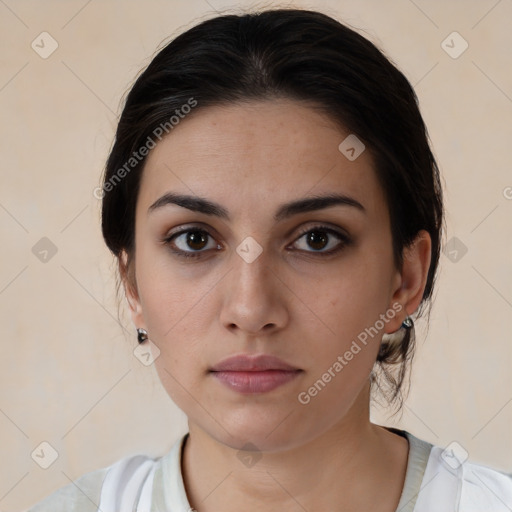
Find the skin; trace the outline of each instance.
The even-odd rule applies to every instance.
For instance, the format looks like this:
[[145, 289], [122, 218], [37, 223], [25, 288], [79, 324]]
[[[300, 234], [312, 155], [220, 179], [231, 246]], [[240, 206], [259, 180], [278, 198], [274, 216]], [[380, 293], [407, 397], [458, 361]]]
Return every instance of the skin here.
[[[184, 450], [182, 469], [189, 502], [198, 512], [248, 510], [257, 511], [350, 510], [396, 511], [403, 486], [408, 458], [408, 441], [369, 420], [369, 377], [384, 333], [393, 333], [420, 305], [430, 263], [431, 241], [427, 231], [421, 231], [412, 247], [406, 250], [402, 272], [394, 267], [389, 216], [384, 194], [377, 181], [369, 150], [350, 162], [337, 148], [348, 133], [312, 107], [290, 100], [269, 100], [197, 110], [184, 120], [150, 152], [145, 165], [136, 209], [134, 281], [125, 267], [125, 254], [119, 262], [134, 325], [145, 328], [161, 354], [154, 363], [165, 390], [188, 417], [190, 434]], [[207, 370], [228, 356], [242, 353], [275, 355], [303, 371], [295, 379], [267, 393], [244, 395], [226, 387]], [[396, 303], [404, 307], [306, 406], [298, 401], [299, 392], [307, 391], [350, 346], [353, 340]], [[341, 205], [297, 214], [276, 223], [272, 215], [282, 203], [313, 195], [334, 193], [347, 194], [361, 203], [367, 212]], [[167, 205], [148, 214], [149, 206], [168, 191], [203, 197], [220, 204], [229, 211], [230, 221], [174, 205]], [[160, 240], [180, 226], [207, 230], [211, 235], [200, 245], [186, 245], [186, 235], [174, 241], [181, 250], [203, 252], [199, 259], [178, 257]], [[352, 241], [334, 255], [321, 255], [341, 242], [332, 234], [326, 247], [310, 245], [300, 231], [320, 223], [348, 235]], [[257, 260], [247, 264], [235, 250], [250, 235], [263, 249]], [[254, 445], [260, 458], [253, 466], [244, 465], [238, 456], [247, 442]]]

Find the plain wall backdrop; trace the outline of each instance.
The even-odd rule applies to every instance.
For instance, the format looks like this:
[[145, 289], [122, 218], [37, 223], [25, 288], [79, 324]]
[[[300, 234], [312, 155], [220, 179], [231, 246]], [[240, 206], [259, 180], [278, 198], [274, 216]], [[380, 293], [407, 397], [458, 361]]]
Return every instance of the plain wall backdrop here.
[[1, 65], [0, 69], [1, 149], [0, 202], [0, 305], [2, 340], [0, 411], [0, 511], [21, 510], [89, 471], [107, 466], [125, 455], [139, 453], [162, 456], [187, 428], [186, 418], [165, 393], [152, 366], [145, 366], [132, 352], [138, 345], [124, 300], [118, 324], [113, 259], [102, 240], [100, 228], [100, 201], [94, 196], [113, 137], [122, 96], [165, 39], [170, 39], [205, 18], [246, 7], [293, 6], [317, 9], [349, 24], [375, 43], [401, 68], [415, 88], [443, 176], [447, 229], [429, 330], [421, 320], [417, 325], [417, 352], [413, 369], [411, 391], [401, 417], [389, 418], [383, 409], [372, 410], [373, 421], [401, 428], [442, 447], [456, 440], [473, 460], [512, 473], [512, 172], [511, 157], [512, 123], [511, 0], [478, 0], [304, 1], [259, 4], [221, 0], [133, 1], [96, 0], [48, 1], [0, 0]]

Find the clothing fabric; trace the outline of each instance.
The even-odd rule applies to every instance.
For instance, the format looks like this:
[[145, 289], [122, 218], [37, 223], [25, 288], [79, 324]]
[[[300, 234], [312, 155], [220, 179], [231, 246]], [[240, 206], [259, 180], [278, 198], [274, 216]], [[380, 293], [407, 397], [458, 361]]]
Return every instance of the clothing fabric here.
[[[29, 509], [28, 512], [194, 512], [188, 501], [182, 475], [181, 463], [184, 446], [188, 437], [188, 433], [175, 442], [170, 451], [163, 456], [155, 459], [141, 454], [125, 457], [107, 467], [85, 474], [72, 483], [58, 490]], [[453, 461], [446, 457], [446, 450], [418, 438], [407, 431], [387, 428], [408, 440], [409, 452], [404, 485], [396, 512], [510, 512], [512, 508], [512, 475], [467, 461], [457, 464], [457, 460]]]

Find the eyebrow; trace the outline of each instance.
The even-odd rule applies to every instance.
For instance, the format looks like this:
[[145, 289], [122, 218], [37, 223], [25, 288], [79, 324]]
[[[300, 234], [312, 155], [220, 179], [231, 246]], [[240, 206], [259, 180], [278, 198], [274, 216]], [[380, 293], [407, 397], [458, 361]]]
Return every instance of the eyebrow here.
[[[364, 206], [352, 197], [346, 195], [333, 193], [328, 195], [306, 197], [283, 204], [279, 207], [274, 215], [274, 220], [277, 222], [288, 218], [296, 214], [323, 209], [334, 206], [349, 206], [355, 208], [363, 213], [366, 213]], [[197, 212], [212, 216], [215, 216], [225, 220], [230, 220], [229, 211], [219, 204], [198, 196], [179, 194], [168, 192], [155, 201], [148, 209], [148, 214], [166, 206], [172, 204]]]

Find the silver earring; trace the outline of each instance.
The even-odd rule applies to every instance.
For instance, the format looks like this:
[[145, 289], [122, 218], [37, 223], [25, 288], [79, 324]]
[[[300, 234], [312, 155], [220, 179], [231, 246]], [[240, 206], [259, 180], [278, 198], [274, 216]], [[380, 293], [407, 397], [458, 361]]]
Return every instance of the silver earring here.
[[414, 324], [413, 323], [412, 319], [408, 316], [407, 317], [403, 322], [401, 326], [407, 329], [408, 329], [412, 328]]
[[138, 342], [141, 343], [142, 343], [148, 339], [148, 334], [146, 330], [142, 328], [137, 328], [137, 332]]

